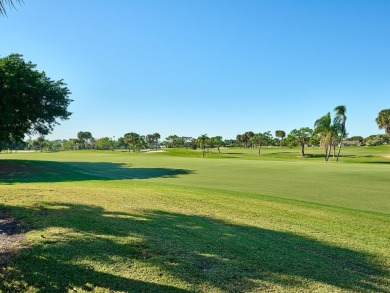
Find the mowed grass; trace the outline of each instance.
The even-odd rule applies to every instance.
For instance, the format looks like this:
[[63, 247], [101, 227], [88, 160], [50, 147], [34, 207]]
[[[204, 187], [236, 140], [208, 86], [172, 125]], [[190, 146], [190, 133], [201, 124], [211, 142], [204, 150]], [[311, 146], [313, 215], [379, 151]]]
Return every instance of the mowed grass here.
[[220, 156], [215, 149], [203, 159], [199, 150], [172, 150], [162, 153], [140, 153], [79, 151], [75, 152], [0, 154], [0, 209], [7, 209], [15, 217], [21, 219], [28, 230], [22, 252], [1, 274], [0, 289], [4, 291], [57, 292], [195, 292], [328, 291], [389, 292], [390, 178], [390, 148], [351, 148], [343, 148], [340, 162], [323, 162], [320, 149], [308, 149], [309, 158], [300, 158], [298, 149], [264, 148], [259, 158], [255, 150], [223, 149]]

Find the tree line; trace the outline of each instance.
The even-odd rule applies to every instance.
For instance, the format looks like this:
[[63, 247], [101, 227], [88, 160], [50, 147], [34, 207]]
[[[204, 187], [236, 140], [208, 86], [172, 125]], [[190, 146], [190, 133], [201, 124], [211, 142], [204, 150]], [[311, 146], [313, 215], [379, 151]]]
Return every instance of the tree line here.
[[95, 139], [89, 131], [79, 131], [76, 138], [65, 140], [45, 140], [43, 136], [22, 143], [19, 141], [14, 141], [12, 145], [7, 147], [10, 149], [21, 148], [30, 148], [30, 149], [55, 151], [64, 150], [80, 150], [89, 149], [106, 150], [125, 149], [129, 151], [138, 152], [144, 149], [157, 150], [160, 148], [181, 148], [194, 149], [201, 148], [203, 158], [207, 150], [209, 153], [211, 148], [217, 149], [219, 154], [222, 147], [236, 147], [257, 149], [257, 154], [261, 156], [261, 150], [262, 146], [294, 147], [300, 146], [301, 150], [301, 156], [305, 156], [305, 147], [310, 146], [321, 146], [324, 150], [324, 157], [327, 162], [333, 149], [333, 156], [338, 160], [344, 142], [351, 141], [358, 142], [360, 146], [364, 144], [371, 145], [375, 145], [390, 144], [390, 127], [388, 127], [386, 115], [390, 115], [386, 110], [380, 112], [377, 119], [378, 126], [385, 128], [387, 135], [372, 135], [366, 138], [360, 136], [356, 136], [348, 138], [346, 128], [346, 106], [342, 105], [334, 108], [333, 120], [330, 112], [316, 120], [313, 128], [305, 127], [294, 129], [286, 135], [286, 132], [282, 130], [275, 131], [275, 137], [270, 131], [255, 133], [251, 131], [236, 135], [235, 139], [224, 139], [220, 136], [208, 137], [206, 133], [195, 138], [187, 136], [169, 135], [164, 140], [160, 140], [161, 136], [157, 132], [145, 135], [141, 135], [135, 132], [126, 133], [117, 139], [114, 137], [106, 137]]

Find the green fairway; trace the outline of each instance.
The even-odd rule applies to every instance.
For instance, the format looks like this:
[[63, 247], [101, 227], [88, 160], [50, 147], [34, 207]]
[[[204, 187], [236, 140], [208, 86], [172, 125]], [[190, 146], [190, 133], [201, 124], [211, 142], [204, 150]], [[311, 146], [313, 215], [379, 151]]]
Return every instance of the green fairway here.
[[22, 220], [28, 230], [21, 253], [0, 275], [4, 280], [0, 287], [2, 291], [61, 292], [68, 291], [181, 292], [322, 291], [367, 291], [388, 292], [389, 285], [390, 185], [390, 147], [369, 148], [351, 147], [343, 149], [340, 162], [323, 162], [321, 150], [308, 148], [306, 158], [299, 157], [299, 149], [263, 148], [261, 157], [257, 156], [257, 150], [233, 149], [213, 150], [203, 159], [199, 150], [170, 150], [163, 152], [132, 153], [117, 151], [80, 151], [52, 153], [30, 153], [0, 154], [0, 209], [8, 209], [12, 216]]

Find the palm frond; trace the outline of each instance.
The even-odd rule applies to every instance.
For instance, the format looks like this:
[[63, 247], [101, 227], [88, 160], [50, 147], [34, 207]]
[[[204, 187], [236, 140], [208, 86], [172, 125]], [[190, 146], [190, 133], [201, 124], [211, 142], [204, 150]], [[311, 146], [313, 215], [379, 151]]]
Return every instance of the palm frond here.
[[22, 4], [23, 2], [23, 0], [0, 0], [0, 14], [3, 15], [7, 15], [7, 9], [17, 8], [15, 6], [15, 3]]

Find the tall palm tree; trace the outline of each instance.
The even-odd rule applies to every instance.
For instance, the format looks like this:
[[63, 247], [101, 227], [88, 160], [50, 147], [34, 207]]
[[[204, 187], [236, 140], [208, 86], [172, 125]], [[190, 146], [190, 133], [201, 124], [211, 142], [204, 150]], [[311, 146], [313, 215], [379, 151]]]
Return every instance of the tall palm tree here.
[[206, 145], [207, 145], [209, 139], [207, 135], [208, 134], [204, 134], [200, 136], [199, 136], [197, 140], [198, 143], [200, 148], [202, 149], [202, 157], [204, 157]]
[[377, 123], [379, 128], [381, 129], [385, 129], [385, 131], [389, 136], [390, 134], [390, 109], [383, 109], [385, 110], [381, 110], [378, 114], [378, 116], [376, 119], [376, 123]]
[[8, 14], [6, 12], [7, 8], [15, 8], [15, 3], [19, 3], [19, 4], [23, 3], [23, 0], [0, 0], [0, 14], [4, 16]]
[[321, 138], [321, 143], [323, 146], [325, 150], [325, 161], [328, 161], [330, 155], [332, 138], [334, 137], [335, 129], [336, 128], [332, 125], [331, 116], [329, 112], [328, 113], [317, 120], [315, 121], [314, 128], [314, 133], [312, 134], [320, 134]]
[[337, 157], [336, 161], [337, 160], [338, 161], [341, 149], [342, 142], [346, 135], [346, 128], [345, 126], [347, 118], [346, 113], [346, 106], [344, 105], [339, 105], [334, 108], [335, 115], [333, 124], [338, 132], [339, 136], [339, 142], [338, 140], [339, 147]]

